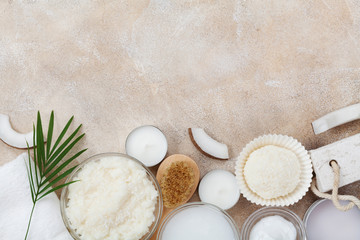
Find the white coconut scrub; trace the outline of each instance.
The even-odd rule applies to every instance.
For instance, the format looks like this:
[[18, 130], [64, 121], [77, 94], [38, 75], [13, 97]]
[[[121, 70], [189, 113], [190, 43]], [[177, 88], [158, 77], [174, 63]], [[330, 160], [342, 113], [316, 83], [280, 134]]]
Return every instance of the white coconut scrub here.
[[249, 240], [296, 240], [297, 234], [296, 228], [292, 223], [280, 216], [276, 215], [262, 218], [260, 221], [255, 224], [251, 231]]
[[108, 156], [95, 161], [91, 161], [85, 164], [73, 180], [80, 180], [68, 186], [68, 201], [65, 210], [66, 214], [71, 226], [79, 236], [80, 239], [87, 240], [114, 239], [121, 240], [138, 240], [147, 233], [155, 218], [154, 212], [158, 197], [158, 193], [152, 182], [148, 177], [146, 171], [139, 163], [121, 156]]
[[300, 163], [295, 153], [290, 150], [280, 147], [272, 145], [268, 145], [258, 149], [251, 153], [244, 167], [244, 175], [247, 183], [251, 190], [264, 199], [271, 199], [284, 196], [294, 191], [300, 180], [300, 176], [301, 170]]

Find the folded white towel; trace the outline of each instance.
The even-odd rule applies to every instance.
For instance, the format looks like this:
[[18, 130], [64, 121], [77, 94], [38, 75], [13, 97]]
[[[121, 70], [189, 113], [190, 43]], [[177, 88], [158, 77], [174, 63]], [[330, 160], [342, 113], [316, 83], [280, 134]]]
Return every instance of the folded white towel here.
[[[9, 240], [23, 240], [25, 235], [30, 214], [32, 208], [32, 204], [31, 196], [25, 163], [24, 159], [27, 160], [27, 154], [23, 153], [14, 160], [0, 167], [0, 239]], [[59, 200], [55, 193], [52, 193], [37, 202], [37, 203], [34, 211], [29, 233], [28, 240], [72, 240], [72, 238], [65, 227], [61, 217]]]

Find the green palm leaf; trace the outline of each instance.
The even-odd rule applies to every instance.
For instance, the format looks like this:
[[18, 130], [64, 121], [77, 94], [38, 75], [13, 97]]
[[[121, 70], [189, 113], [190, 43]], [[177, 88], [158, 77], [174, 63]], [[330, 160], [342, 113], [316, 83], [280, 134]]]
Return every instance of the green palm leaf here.
[[41, 189], [39, 193], [41, 195], [43, 193], [49, 188], [54, 185], [65, 177], [69, 175], [77, 166], [73, 167], [69, 169], [50, 182], [49, 182], [44, 186], [45, 187]]
[[42, 126], [41, 117], [39, 112], [38, 111], [37, 118], [36, 136], [37, 150], [37, 161], [39, 165], [39, 169], [41, 173], [42, 172], [45, 167], [45, 159], [44, 142]]
[[[33, 123], [33, 137], [34, 149], [33, 147], [34, 163], [36, 167], [36, 163], [35, 159], [37, 159], [36, 151], [37, 147], [35, 145], [35, 134], [36, 136], [35, 131], [36, 133], [35, 129], [35, 125]], [[39, 185], [39, 178], [38, 173], [39, 172], [35, 171], [35, 176], [34, 176], [36, 180], [36, 184]], [[28, 150], [29, 166], [31, 161], [30, 154], [30, 150], [29, 145], [27, 145], [28, 149]]]
[[[26, 164], [27, 171], [33, 205], [25, 237], [24, 239], [26, 240], [27, 238], [34, 209], [37, 202], [44, 197], [53, 192], [75, 182], [73, 181], [53, 187], [54, 185], [67, 177], [76, 167], [76, 165], [66, 170], [64, 169], [68, 167], [74, 160], [88, 149], [84, 149], [78, 152], [64, 162], [62, 161], [67, 155], [85, 135], [83, 134], [77, 137], [76, 137], [82, 125], [78, 126], [75, 131], [70, 134], [63, 143], [61, 143], [69, 128], [73, 120], [73, 115], [69, 120], [56, 140], [54, 146], [51, 146], [52, 142], [54, 123], [54, 113], [52, 110], [50, 117], [47, 135], [47, 143], [45, 144], [40, 113], [38, 111], [36, 126], [36, 128], [34, 123], [33, 129], [34, 131], [33, 138], [34, 145], [33, 152], [33, 161], [31, 161], [29, 144], [28, 147], [28, 160]], [[64, 173], [59, 173], [64, 170]]]
[[49, 122], [48, 132], [47, 136], [46, 151], [46, 157], [48, 158], [50, 154], [51, 145], [53, 132], [54, 120], [54, 113], [52, 110]]
[[[47, 163], [51, 165], [49, 167], [48, 165], [44, 171], [44, 174], [47, 175], [64, 157], [75, 145], [82, 137], [83, 139], [84, 134], [83, 134], [78, 137], [72, 142], [71, 141], [72, 139], [80, 129], [81, 125], [75, 131], [59, 148], [54, 154], [53, 156], [52, 154]], [[70, 142], [71, 142], [68, 146], [66, 145]], [[59, 155], [60, 151], [62, 153]]]
[[46, 181], [44, 182], [50, 182], [51, 179], [55, 176], [67, 166], [76, 158], [81, 155], [81, 154], [87, 150], [88, 149], [84, 149], [77, 153], [73, 156], [67, 160], [55, 169], [51, 174], [46, 177]]
[[50, 156], [53, 153], [58, 145], [59, 144], [66, 133], [73, 120], [74, 117], [72, 116], [69, 120], [64, 128], [60, 134], [53, 147], [50, 152]]
[[73, 183], [78, 182], [76, 181], [72, 181], [67, 183], [66, 183], [58, 186], [54, 188], [53, 188], [41, 196], [40, 196], [38, 200], [42, 199], [42, 198], [51, 193], [56, 191], [57, 190], [62, 188]]

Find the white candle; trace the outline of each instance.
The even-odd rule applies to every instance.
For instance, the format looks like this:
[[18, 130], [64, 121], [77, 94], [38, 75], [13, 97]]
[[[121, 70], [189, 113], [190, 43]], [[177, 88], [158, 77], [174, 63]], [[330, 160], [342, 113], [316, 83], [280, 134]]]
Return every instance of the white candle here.
[[128, 136], [125, 144], [126, 152], [129, 156], [133, 157], [142, 162], [145, 166], [149, 167], [154, 166], [159, 163], [163, 160], [167, 152], [167, 141], [165, 136], [158, 128], [149, 125], [145, 125], [137, 128], [132, 131]]
[[[323, 200], [315, 203], [308, 211], [305, 216], [304, 223], [306, 229], [308, 240], [360, 240], [360, 211], [356, 206], [347, 212], [343, 212], [335, 208], [331, 200]], [[347, 202], [341, 202], [341, 204], [347, 204]]]
[[240, 191], [236, 179], [234, 175], [228, 171], [222, 170], [213, 170], [206, 174], [202, 179], [199, 186], [199, 194], [201, 201], [213, 204], [225, 210], [230, 208], [234, 206], [238, 202], [240, 195]]

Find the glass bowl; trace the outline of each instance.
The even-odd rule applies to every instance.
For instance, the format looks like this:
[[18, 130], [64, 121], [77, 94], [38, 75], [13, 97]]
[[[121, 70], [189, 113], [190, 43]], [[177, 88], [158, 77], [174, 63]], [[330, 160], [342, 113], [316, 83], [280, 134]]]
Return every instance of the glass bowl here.
[[[117, 153], [101, 153], [103, 154], [98, 154], [91, 157], [86, 160], [77, 166], [67, 179], [65, 183], [72, 181], [87, 163], [99, 160], [108, 157], [119, 157], [119, 160], [126, 158], [127, 160], [134, 161], [145, 169], [148, 178], [154, 186], [158, 194], [157, 200], [154, 212], [155, 219], [151, 226], [149, 227], [149, 231], [138, 240], [149, 240], [156, 230], [159, 224], [162, 215], [163, 205], [163, 201], [161, 192], [160, 187], [155, 177], [148, 168], [139, 161], [125, 154]], [[78, 234], [71, 226], [69, 219], [66, 215], [65, 209], [67, 205], [69, 199], [68, 198], [69, 190], [67, 185], [62, 190], [61, 194], [60, 205], [62, 218], [67, 229], [71, 235], [75, 240], [82, 240]]]
[[[331, 200], [327, 199], [321, 199], [316, 201], [309, 207], [304, 216], [303, 220], [305, 228], [307, 232], [307, 236], [308, 240], [312, 240], [325, 239], [330, 240], [337, 239], [356, 240], [360, 239], [360, 210], [356, 206], [346, 212], [340, 211], [334, 206]], [[344, 201], [340, 200], [340, 205], [345, 205], [349, 203], [348, 201]]]
[[293, 212], [285, 208], [281, 207], [265, 207], [256, 211], [249, 216], [244, 223], [242, 227], [241, 235], [241, 239], [244, 240], [249, 240], [252, 229], [258, 221], [265, 217], [277, 215], [282, 217], [293, 224], [297, 232], [297, 236], [296, 240], [306, 240], [306, 234], [304, 226], [302, 220]]
[[[162, 240], [163, 238], [164, 232], [167, 226], [171, 220], [173, 220], [175, 216], [179, 216], [179, 214], [184, 212], [186, 210], [193, 208], [200, 207], [204, 207], [208, 209], [209, 209], [215, 213], [219, 213], [221, 217], [225, 218], [226, 221], [229, 225], [233, 233], [232, 239], [236, 240], [240, 240], [240, 235], [239, 230], [231, 216], [225, 211], [218, 207], [212, 204], [201, 202], [192, 202], [180, 206], [170, 212], [165, 218], [162, 222], [159, 228], [156, 240]], [[190, 232], [185, 229], [180, 230], [183, 232]], [[203, 220], [205, 223], [207, 220], [206, 216]], [[207, 229], [202, 229], [203, 233], [207, 231]], [[189, 217], [190, 224], [192, 219], [190, 218]], [[188, 217], [187, 215], [186, 218]]]

